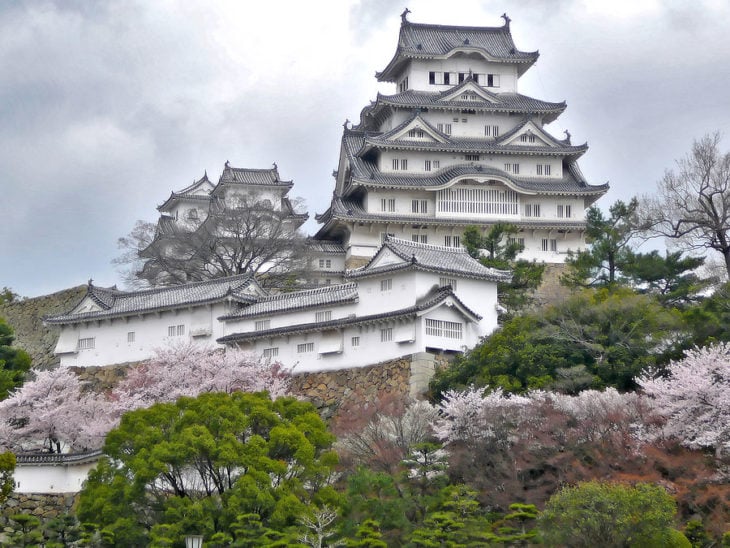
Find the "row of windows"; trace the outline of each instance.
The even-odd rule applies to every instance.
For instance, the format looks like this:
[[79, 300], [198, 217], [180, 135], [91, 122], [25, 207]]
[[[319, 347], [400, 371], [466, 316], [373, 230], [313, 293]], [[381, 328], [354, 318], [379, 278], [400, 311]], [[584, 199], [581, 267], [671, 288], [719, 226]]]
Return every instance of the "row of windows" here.
[[539, 175], [543, 175], [547, 176], [551, 175], [551, 165], [549, 164], [537, 164], [536, 167], [536, 174]]
[[542, 239], [541, 245], [542, 251], [546, 252], [549, 251], [553, 252], [557, 252], [557, 240], [555, 239]]
[[405, 77], [398, 85], [398, 89], [401, 93], [409, 89], [409, 84], [408, 77]]
[[[429, 71], [429, 84], [436, 85], [455, 85], [463, 82], [468, 76], [470, 72], [451, 72]], [[489, 87], [500, 87], [500, 74], [478, 73], [473, 73], [474, 78], [479, 85]]]
[[180, 325], [176, 325], [168, 326], [168, 337], [183, 336], [185, 335], [185, 325], [183, 324], [178, 324]]
[[[551, 164], [537, 164], [535, 167], [535, 172], [537, 176], [551, 176]], [[392, 171], [403, 171], [408, 169], [408, 163], [407, 159], [393, 159], [392, 160]], [[428, 172], [440, 169], [440, 160], [424, 160], [424, 171]], [[520, 163], [504, 163], [504, 171], [508, 173], [520, 174]], [[471, 162], [483, 160], [482, 156], [478, 154], [465, 154], [463, 157], [465, 161]]]
[[407, 170], [407, 159], [393, 159], [392, 162], [392, 168], [394, 171], [403, 170]]
[[518, 215], [518, 196], [516, 192], [507, 189], [489, 188], [479, 188], [457, 187], [439, 191], [437, 195], [437, 207], [439, 212], [452, 213]]
[[524, 134], [520, 135], [520, 141], [524, 143], [526, 142], [533, 143], [537, 140], [536, 139], [535, 135], [531, 134]]
[[319, 259], [319, 268], [327, 268], [327, 269], [331, 268], [332, 264], [332, 263], [331, 259]]

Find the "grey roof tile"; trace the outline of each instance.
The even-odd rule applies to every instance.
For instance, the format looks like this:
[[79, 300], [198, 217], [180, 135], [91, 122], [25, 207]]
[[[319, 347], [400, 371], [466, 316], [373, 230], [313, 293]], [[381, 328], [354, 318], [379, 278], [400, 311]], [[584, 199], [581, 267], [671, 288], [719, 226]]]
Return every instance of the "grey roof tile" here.
[[296, 310], [356, 302], [358, 298], [357, 283], [351, 282], [343, 284], [324, 286], [313, 289], [273, 295], [261, 298], [255, 303], [245, 307], [234, 313], [218, 318], [224, 320], [248, 318], [259, 316], [280, 314]]
[[450, 286], [444, 286], [437, 289], [424, 297], [420, 302], [413, 306], [398, 310], [377, 314], [356, 317], [356, 316], [332, 320], [324, 322], [315, 322], [291, 325], [262, 331], [235, 333], [220, 338], [216, 341], [223, 344], [251, 341], [258, 339], [276, 336], [309, 333], [341, 328], [353, 325], [372, 323], [379, 323], [405, 317], [415, 317], [416, 314], [439, 304], [449, 297], [453, 298], [466, 313], [478, 321], [482, 317], [466, 306], [454, 293]]
[[[371, 260], [364, 267], [346, 272], [346, 278], [354, 279], [371, 276], [402, 269], [409, 268], [470, 278], [497, 281], [507, 281], [512, 277], [509, 272], [487, 267], [471, 257], [463, 248], [448, 247], [419, 243], [388, 236], [381, 248]], [[386, 248], [403, 260], [402, 264], [391, 264], [380, 267], [373, 265]]]
[[44, 317], [44, 322], [51, 324], [61, 324], [144, 313], [221, 301], [229, 296], [239, 302], [252, 302], [252, 297], [244, 293], [245, 289], [256, 283], [252, 275], [248, 274], [234, 276], [176, 286], [137, 291], [120, 291], [113, 288], [105, 288], [89, 285], [84, 299], [88, 296], [102, 308], [102, 310], [77, 314], [66, 313]]
[[398, 74], [398, 70], [404, 59], [442, 57], [457, 48], [467, 49], [477, 51], [498, 62], [506, 62], [527, 65], [519, 70], [523, 73], [539, 56], [538, 52], [523, 52], [516, 49], [508, 25], [497, 27], [455, 26], [420, 24], [411, 23], [404, 18], [401, 26], [397, 49], [392, 59], [383, 71], [375, 74], [380, 81], [391, 81]]
[[275, 163], [273, 168], [269, 169], [233, 168], [226, 162], [218, 183], [273, 186], [284, 186], [289, 187], [293, 186], [292, 181], [282, 181], [279, 176], [278, 169]]

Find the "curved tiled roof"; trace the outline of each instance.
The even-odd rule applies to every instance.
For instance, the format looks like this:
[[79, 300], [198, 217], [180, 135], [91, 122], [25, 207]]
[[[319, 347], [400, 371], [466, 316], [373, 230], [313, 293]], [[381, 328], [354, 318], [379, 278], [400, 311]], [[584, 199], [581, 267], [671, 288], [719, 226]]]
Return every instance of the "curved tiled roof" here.
[[85, 464], [97, 461], [103, 454], [100, 449], [81, 453], [20, 453], [16, 454], [16, 463], [21, 466], [46, 465], [54, 465]]
[[310, 308], [356, 302], [358, 298], [357, 283], [352, 282], [344, 284], [331, 285], [308, 290], [272, 295], [260, 299], [256, 302], [234, 313], [218, 318], [224, 320], [247, 318], [263, 315], [272, 315]]
[[289, 187], [293, 186], [293, 182], [280, 180], [278, 169], [275, 163], [273, 168], [269, 169], [233, 168], [226, 162], [218, 183], [273, 186], [282, 186]]
[[229, 297], [238, 302], [253, 302], [253, 298], [242, 292], [256, 281], [250, 273], [176, 286], [129, 292], [89, 285], [86, 294], [82, 300], [88, 297], [101, 306], [102, 310], [75, 314], [69, 313], [47, 316], [43, 321], [49, 324], [65, 324], [83, 321], [140, 314], [194, 305], [208, 304], [221, 301]]
[[454, 293], [450, 286], [445, 286], [437, 289], [413, 306], [398, 310], [383, 313], [364, 316], [343, 318], [322, 322], [315, 322], [292, 325], [260, 331], [235, 333], [217, 339], [217, 343], [226, 344], [239, 342], [252, 341], [257, 339], [285, 335], [291, 335], [315, 332], [341, 328], [354, 325], [383, 322], [401, 318], [414, 317], [419, 313], [438, 305], [445, 300], [450, 297], [462, 308], [464, 312], [476, 320], [481, 320], [481, 316], [467, 307]]
[[520, 75], [539, 57], [539, 52], [524, 52], [517, 50], [513, 41], [508, 24], [498, 27], [454, 26], [410, 23], [403, 16], [396, 52], [384, 70], [375, 74], [379, 81], [393, 81], [398, 74], [401, 66], [407, 59], [422, 59], [443, 58], [455, 50], [479, 53], [492, 61], [517, 64]]
[[327, 240], [318, 240], [310, 238], [306, 241], [307, 248], [313, 252], [318, 253], [338, 255], [342, 255], [346, 254], [346, 250], [343, 244], [337, 241]]
[[493, 112], [531, 114], [543, 114], [545, 123], [553, 122], [566, 108], [566, 102], [548, 102], [517, 93], [493, 93], [483, 90], [488, 96], [493, 98], [495, 102], [479, 101], [469, 101], [454, 99], [447, 100], [446, 97], [453, 94], [460, 87], [464, 87], [464, 83], [444, 92], [432, 92], [416, 90], [408, 90], [392, 95], [383, 95], [379, 93], [374, 103], [364, 108], [361, 115], [361, 120], [369, 116], [377, 116], [378, 111], [386, 107], [417, 109], [442, 110], [468, 109], [480, 112]]
[[[507, 281], [512, 277], [509, 272], [486, 267], [472, 257], [462, 248], [447, 247], [420, 243], [404, 240], [388, 236], [380, 250], [376, 254], [364, 267], [346, 272], [346, 278], [360, 278], [408, 268], [454, 275], [471, 278], [495, 281]], [[374, 266], [384, 249], [388, 249], [404, 261], [404, 263], [393, 263], [381, 266]]]

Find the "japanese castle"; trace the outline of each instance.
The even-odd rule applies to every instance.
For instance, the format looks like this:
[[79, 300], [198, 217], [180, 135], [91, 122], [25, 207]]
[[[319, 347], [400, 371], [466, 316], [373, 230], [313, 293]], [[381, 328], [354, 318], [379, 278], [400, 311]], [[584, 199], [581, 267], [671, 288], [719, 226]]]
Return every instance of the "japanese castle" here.
[[480, 226], [484, 232], [496, 222], [509, 222], [520, 230], [515, 236], [525, 248], [520, 258], [550, 263], [563, 263], [568, 250], [577, 251], [585, 246], [585, 210], [608, 190], [608, 185], [588, 185], [576, 162], [586, 151], [587, 144], [573, 145], [567, 132], [564, 139], [556, 139], [543, 128], [563, 112], [567, 105], [533, 98], [518, 93], [518, 80], [536, 61], [539, 53], [518, 51], [510, 34], [510, 19], [505, 15], [501, 27], [463, 27], [411, 23], [403, 12], [397, 48], [390, 62], [376, 76], [379, 81], [396, 83], [396, 94], [381, 95], [363, 109], [358, 124], [345, 124], [333, 198], [328, 210], [315, 218], [322, 224], [315, 238], [340, 241], [347, 252], [347, 266], [359, 266], [375, 253], [386, 234], [422, 243], [459, 247], [462, 233], [468, 225]]
[[[461, 27], [410, 23], [404, 11], [396, 53], [376, 78], [396, 84], [396, 94], [381, 95], [363, 109], [358, 124], [345, 123], [332, 201], [327, 211], [315, 217], [322, 226], [308, 242], [311, 272], [300, 291], [277, 293], [264, 289], [250, 273], [133, 292], [89, 285], [86, 296], [69, 312], [45, 318], [62, 329], [56, 350], [62, 365], [102, 365], [147, 359], [155, 347], [187, 340], [207, 346], [239, 346], [304, 372], [363, 366], [418, 353], [462, 352], [496, 329], [498, 316], [497, 283], [509, 280], [511, 274], [484, 267], [461, 248], [461, 234], [472, 224], [486, 231], [498, 221], [513, 224], [519, 230], [514, 236], [524, 247], [520, 258], [562, 264], [568, 251], [585, 247], [586, 209], [608, 191], [608, 185], [588, 185], [576, 162], [588, 148], [550, 135], [543, 126], [556, 120], [567, 106], [518, 94], [518, 80], [536, 61], [539, 53], [518, 51], [512, 39], [508, 16], [500, 27]], [[286, 195], [294, 183], [281, 180], [276, 166], [270, 170], [233, 168], [227, 162], [217, 186], [205, 177], [169, 197], [160, 207], [159, 234], [170, 234], [187, 226], [204, 227], [212, 206], [235, 199], [269, 203], [268, 214], [278, 216], [285, 231], [295, 231], [308, 217], [295, 211]]]

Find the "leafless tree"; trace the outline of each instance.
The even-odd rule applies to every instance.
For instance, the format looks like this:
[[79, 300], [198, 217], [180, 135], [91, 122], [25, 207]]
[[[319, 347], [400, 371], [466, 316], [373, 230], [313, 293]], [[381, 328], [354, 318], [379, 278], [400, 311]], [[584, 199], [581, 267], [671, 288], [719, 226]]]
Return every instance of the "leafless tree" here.
[[218, 198], [211, 202], [208, 214], [203, 220], [187, 219], [182, 222], [164, 215], [157, 224], [139, 220], [130, 234], [118, 240], [118, 245], [124, 252], [113, 262], [126, 268], [125, 280], [129, 285], [138, 287], [180, 284], [250, 272], [258, 275], [265, 285], [278, 285], [283, 277], [295, 275], [303, 263], [305, 240], [292, 220], [293, 208], [275, 209], [268, 200], [249, 203], [241, 199], [229, 204]]
[[710, 249], [722, 255], [726, 273], [730, 276], [730, 153], [722, 154], [719, 148], [721, 137], [719, 133], [714, 133], [694, 142], [691, 150], [685, 157], [678, 160], [675, 170], [667, 170], [663, 178], [658, 184], [658, 193], [653, 196], [644, 197], [640, 214], [644, 233], [650, 237], [664, 236], [674, 241], [679, 248], [702, 255]]

